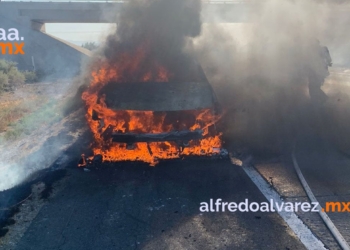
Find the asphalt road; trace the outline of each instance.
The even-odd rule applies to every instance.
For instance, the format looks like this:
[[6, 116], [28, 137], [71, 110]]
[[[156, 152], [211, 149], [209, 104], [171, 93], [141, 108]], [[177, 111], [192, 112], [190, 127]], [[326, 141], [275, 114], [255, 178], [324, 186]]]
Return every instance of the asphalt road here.
[[89, 172], [71, 166], [68, 170], [61, 189], [43, 206], [13, 250], [51, 250], [125, 249], [294, 249], [306, 249], [277, 213], [230, 212], [212, 213], [200, 213], [199, 208], [200, 202], [220, 198], [226, 201], [240, 202], [247, 198], [252, 201], [260, 202], [265, 201], [264, 197], [240, 167], [231, 164], [229, 160], [192, 159], [164, 162], [153, 168], [137, 163], [125, 163], [105, 164], [98, 169], [93, 169]]
[[[308, 135], [300, 138], [297, 143], [295, 153], [300, 168], [305, 178], [319, 203], [325, 208], [325, 202], [349, 202], [350, 198], [350, 157], [342, 153], [327, 139], [309, 131]], [[295, 202], [304, 202], [309, 200], [300, 182], [299, 181], [291, 160], [291, 154], [269, 163], [265, 162], [257, 163], [256, 167], [260, 173], [266, 180], [271, 182], [274, 188], [286, 201]], [[340, 250], [340, 247], [325, 225], [321, 218], [317, 213], [304, 212], [298, 211], [298, 216], [325, 245], [328, 249], [335, 250]], [[350, 213], [329, 212], [328, 215], [346, 241], [350, 243]]]

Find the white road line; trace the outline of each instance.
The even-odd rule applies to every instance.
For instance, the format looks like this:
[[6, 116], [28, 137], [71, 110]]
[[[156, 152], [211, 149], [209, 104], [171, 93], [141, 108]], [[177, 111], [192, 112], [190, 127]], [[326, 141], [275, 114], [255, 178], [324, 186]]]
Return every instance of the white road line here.
[[[319, 204], [319, 213], [322, 219], [331, 232], [334, 237], [343, 250], [350, 250], [349, 244], [346, 241], [333, 223], [326, 213], [322, 211], [322, 208]], [[311, 189], [307, 183], [300, 169], [294, 152], [293, 151], [292, 156], [293, 163], [299, 179], [302, 184], [304, 189], [308, 196], [312, 203], [313, 202], [318, 202]]]
[[[304, 245], [307, 249], [312, 250], [326, 250], [325, 246], [298, 217], [294, 212], [289, 212], [281, 211], [277, 213], [284, 219], [284, 220], [289, 226]], [[242, 167], [245, 172], [249, 177], [255, 184], [263, 194], [267, 200], [273, 200], [279, 204], [283, 202], [280, 197], [278, 193], [270, 187], [270, 186], [257, 171], [256, 169], [248, 164], [243, 163]], [[234, 165], [237, 163], [237, 159], [231, 159]]]

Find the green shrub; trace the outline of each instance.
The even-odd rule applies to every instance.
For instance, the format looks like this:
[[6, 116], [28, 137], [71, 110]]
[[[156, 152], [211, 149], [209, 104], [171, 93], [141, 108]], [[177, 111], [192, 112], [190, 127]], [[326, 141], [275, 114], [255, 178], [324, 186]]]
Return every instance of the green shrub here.
[[27, 71], [23, 72], [19, 71], [17, 67], [17, 63], [0, 59], [0, 90], [3, 91], [7, 91], [12, 90], [16, 87], [25, 83], [26, 82], [34, 82], [38, 80], [37, 75], [35, 72]]
[[8, 85], [8, 76], [4, 73], [1, 71], [0, 72], [0, 92], [1, 92], [6, 89], [6, 88]]
[[19, 71], [18, 71], [17, 67], [12, 67], [7, 74], [9, 79], [9, 83], [11, 87], [14, 87], [25, 83], [25, 77], [23, 73]]
[[24, 71], [23, 73], [25, 78], [25, 82], [28, 83], [33, 83], [38, 81], [38, 78], [36, 72], [32, 71]]
[[94, 42], [87, 42], [83, 44], [82, 45], [81, 47], [85, 48], [91, 51], [97, 49], [98, 47], [98, 45]]
[[4, 72], [6, 75], [11, 69], [16, 68], [17, 70], [17, 63], [9, 61], [3, 60], [5, 59], [0, 59], [0, 71]]

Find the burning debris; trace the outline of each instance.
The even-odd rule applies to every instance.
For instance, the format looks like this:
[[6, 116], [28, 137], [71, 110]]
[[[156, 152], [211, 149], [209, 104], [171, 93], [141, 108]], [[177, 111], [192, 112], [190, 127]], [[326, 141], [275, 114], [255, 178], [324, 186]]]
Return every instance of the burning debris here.
[[[220, 153], [221, 144], [220, 133], [216, 132], [215, 124], [221, 116], [215, 96], [201, 68], [190, 55], [184, 52], [184, 47], [187, 43], [189, 37], [197, 36], [200, 32], [200, 1], [196, 0], [188, 1], [153, 0], [143, 2], [131, 1], [121, 14], [116, 33], [108, 37], [107, 42], [103, 50], [103, 56], [99, 56], [93, 63], [90, 70], [91, 74], [89, 86], [82, 96], [87, 108], [86, 118], [94, 137], [92, 147], [94, 155], [102, 156], [104, 161], [143, 161], [155, 165], [159, 159], [169, 159], [178, 158], [185, 155], [211, 155]], [[86, 165], [85, 158], [81, 166]]]
[[[212, 106], [201, 109], [193, 110], [164, 110], [160, 111], [148, 110], [126, 110], [114, 109], [106, 104], [106, 95], [99, 95], [100, 91], [111, 79], [103, 74], [95, 78], [96, 82], [92, 82], [88, 90], [82, 94], [87, 106], [87, 119], [95, 140], [93, 147], [94, 155], [102, 155], [104, 160], [112, 161], [131, 160], [139, 160], [147, 162], [153, 165], [157, 162], [157, 159], [165, 159], [178, 158], [182, 155], [210, 155], [214, 153], [214, 148], [221, 148], [221, 143], [220, 136], [215, 130], [215, 122], [220, 118], [220, 114], [215, 114], [215, 103], [211, 102]], [[112, 72], [113, 85], [121, 85], [128, 84], [128, 82], [122, 82], [115, 78], [118, 73]], [[172, 82], [160, 82], [159, 84], [169, 85]], [[142, 102], [142, 100], [133, 99], [132, 102]], [[200, 83], [204, 86], [208, 86], [206, 83]], [[149, 89], [149, 91], [158, 91], [155, 89]], [[148, 81], [144, 81], [143, 84], [147, 85]], [[212, 101], [215, 97], [209, 96]], [[161, 101], [155, 104], [162, 105]], [[120, 104], [125, 107], [125, 102]], [[172, 99], [168, 100], [172, 105]], [[117, 68], [109, 69], [113, 71]], [[187, 83], [190, 87], [192, 83]], [[182, 104], [176, 103], [175, 106]]]

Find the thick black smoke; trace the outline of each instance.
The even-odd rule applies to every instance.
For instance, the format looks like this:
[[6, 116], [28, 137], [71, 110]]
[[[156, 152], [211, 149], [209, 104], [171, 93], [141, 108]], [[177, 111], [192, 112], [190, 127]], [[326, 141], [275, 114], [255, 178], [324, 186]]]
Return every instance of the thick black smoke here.
[[[186, 48], [191, 47], [191, 39], [200, 35], [202, 26], [201, 17], [201, 0], [132, 0], [123, 4], [123, 7], [119, 10], [112, 9], [104, 14], [112, 23], [116, 23], [116, 28], [104, 39], [103, 44], [100, 49], [96, 50], [90, 60], [83, 63], [81, 76], [76, 80], [75, 86], [80, 86], [76, 94], [64, 107], [65, 115], [83, 106], [81, 96], [84, 91], [91, 82], [91, 72], [100, 68], [105, 67], [106, 63], [112, 67], [118, 65], [125, 68], [121, 71], [123, 75], [124, 81], [137, 81], [148, 72], [151, 72], [157, 68], [156, 66], [162, 66], [170, 72], [171, 76], [170, 81], [193, 81], [198, 80], [198, 66], [193, 57]], [[141, 60], [136, 63], [137, 70], [133, 70], [135, 65], [131, 66], [130, 59], [140, 58], [141, 53]]]
[[135, 73], [141, 75], [153, 69], [155, 64], [163, 66], [171, 72], [175, 80], [188, 80], [190, 72], [189, 68], [193, 63], [193, 59], [183, 51], [187, 43], [189, 38], [198, 36], [201, 32], [201, 20], [200, 16], [201, 8], [201, 1], [199, 0], [134, 0], [125, 5], [117, 19], [117, 24], [115, 32], [108, 36], [107, 40], [102, 52], [103, 57], [112, 65], [120, 61], [124, 54], [132, 55], [141, 50], [144, 56], [138, 66], [137, 72], [133, 71], [134, 78], [136, 78]]
[[[140, 47], [144, 49], [145, 55], [138, 66], [138, 74], [143, 75], [152, 69], [156, 63], [165, 67], [173, 74], [173, 80], [190, 81], [193, 62], [193, 48], [195, 48], [198, 61], [201, 63], [221, 102], [228, 112], [225, 118], [225, 134], [228, 141], [263, 152], [267, 149], [275, 152], [292, 146], [294, 140], [310, 132], [339, 131], [339, 127], [346, 128], [342, 117], [343, 111], [337, 115], [338, 106], [331, 106], [334, 100], [331, 95], [324, 108], [312, 107], [308, 91], [308, 71], [313, 72], [322, 79], [325, 69], [319, 66], [319, 60], [314, 40], [319, 39], [322, 44], [328, 46], [335, 62], [346, 62], [347, 58], [339, 56], [347, 53], [349, 45], [345, 30], [349, 21], [346, 15], [341, 16], [338, 10], [342, 6], [306, 1], [270, 0], [258, 5], [252, 4], [251, 23], [227, 25], [220, 24], [212, 25], [201, 23], [201, 4], [199, 0], [154, 0], [142, 1], [134, 0], [125, 5], [116, 20], [116, 30], [107, 38], [106, 43], [94, 58], [106, 60], [112, 65], [122, 61], [124, 54], [134, 54]], [[139, 79], [134, 73], [127, 75], [127, 80]], [[328, 122], [332, 116], [339, 119], [332, 124]], [[197, 37], [193, 46], [190, 42]], [[96, 65], [96, 60], [92, 60], [92, 65]], [[87, 73], [92, 73], [88, 68]], [[337, 127], [332, 126], [338, 123]]]

